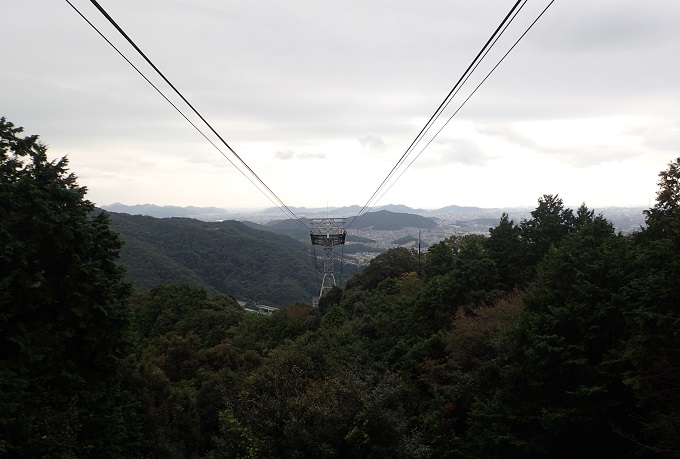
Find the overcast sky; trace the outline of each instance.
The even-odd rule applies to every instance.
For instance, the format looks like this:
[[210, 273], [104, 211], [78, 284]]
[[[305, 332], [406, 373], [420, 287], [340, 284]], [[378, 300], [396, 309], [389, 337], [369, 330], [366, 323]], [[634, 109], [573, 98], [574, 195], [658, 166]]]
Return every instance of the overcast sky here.
[[[514, 3], [510, 0], [358, 0], [338, 1], [98, 0], [109, 13], [271, 189], [289, 206], [321, 207], [366, 203]], [[654, 201], [658, 173], [680, 154], [680, 0], [557, 0], [485, 83], [378, 203], [436, 209], [451, 204], [487, 207], [533, 206], [542, 194], [559, 194], [568, 206], [647, 206]], [[273, 204], [187, 123], [63, 0], [4, 0], [0, 22], [0, 114], [30, 134], [39, 134], [53, 158], [68, 155], [70, 167], [95, 203], [216, 206], [226, 208], [269, 207]], [[546, 5], [549, 0], [531, 0], [443, 116], [446, 120]], [[179, 101], [87, 0], [71, 1], [174, 101]], [[178, 105], [193, 121], [189, 108]]]

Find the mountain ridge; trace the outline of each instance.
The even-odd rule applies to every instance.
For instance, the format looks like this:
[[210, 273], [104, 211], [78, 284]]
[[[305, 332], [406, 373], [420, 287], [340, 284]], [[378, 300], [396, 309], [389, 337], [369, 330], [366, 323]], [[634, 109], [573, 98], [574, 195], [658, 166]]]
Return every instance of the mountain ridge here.
[[[128, 205], [117, 202], [112, 204], [99, 206], [105, 210], [111, 212], [124, 213], [132, 215], [144, 215], [159, 218], [185, 217], [196, 218], [203, 216], [230, 218], [237, 214], [241, 215], [246, 214], [267, 216], [268, 215], [278, 215], [282, 212], [277, 206], [263, 209], [239, 210], [215, 207], [185, 206], [142, 204]], [[452, 205], [436, 209], [413, 208], [400, 204], [389, 204], [371, 208], [368, 213], [384, 210], [395, 213], [403, 213], [421, 215], [493, 210], [496, 208], [488, 208]], [[323, 208], [289, 207], [291, 211], [300, 217], [314, 218], [331, 217], [352, 217], [358, 214], [364, 207], [357, 205]]]

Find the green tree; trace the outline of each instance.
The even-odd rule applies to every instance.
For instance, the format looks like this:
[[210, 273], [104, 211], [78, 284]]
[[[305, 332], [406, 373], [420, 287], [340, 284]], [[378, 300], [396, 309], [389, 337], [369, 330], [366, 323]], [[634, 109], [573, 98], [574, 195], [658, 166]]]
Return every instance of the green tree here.
[[654, 236], [658, 237], [667, 230], [672, 231], [669, 227], [673, 227], [677, 222], [680, 211], [680, 157], [668, 164], [668, 169], [659, 173], [659, 190], [656, 197], [656, 202], [653, 208], [643, 211], [646, 217], [647, 229], [644, 233], [646, 237]]
[[[497, 289], [498, 284], [495, 264], [486, 248], [486, 237], [481, 235], [469, 234], [461, 237], [450, 237], [438, 244], [435, 253], [449, 251], [451, 255], [450, 263], [444, 271], [445, 264], [440, 261], [449, 262], [446, 258], [440, 256], [430, 269], [431, 273], [442, 272], [428, 281], [424, 289], [420, 292], [415, 301], [416, 315], [413, 319], [414, 322], [423, 322], [427, 330], [434, 331], [448, 326], [457, 309], [461, 307], [471, 310], [483, 303], [493, 301], [500, 293]], [[436, 272], [433, 268], [437, 265], [441, 266]]]
[[125, 415], [122, 411], [124, 393], [120, 389], [120, 361], [126, 354], [128, 318], [124, 302], [130, 288], [123, 280], [123, 272], [115, 263], [121, 245], [116, 234], [109, 229], [107, 214], [95, 212], [94, 204], [85, 199], [86, 189], [77, 185], [76, 176], [67, 172], [67, 159], [48, 161], [45, 146], [34, 136], [20, 137], [22, 130], [0, 117], [0, 394], [0, 423], [5, 433], [0, 441], [0, 451], [15, 456], [33, 457], [97, 455], [103, 457], [120, 457], [129, 441]]
[[494, 398], [475, 404], [470, 437], [475, 449], [491, 457], [618, 457], [633, 448], [616, 433], [615, 428], [628, 429], [630, 421], [625, 410], [631, 401], [630, 391], [625, 388], [621, 378], [621, 368], [614, 357], [621, 342], [627, 335], [625, 323], [626, 300], [620, 293], [629, 280], [630, 248], [627, 239], [615, 235], [612, 225], [600, 216], [552, 248], [538, 267], [538, 274], [529, 291], [524, 297], [525, 308], [507, 364], [501, 371], [501, 378]]
[[509, 291], [523, 284], [524, 280], [522, 276], [525, 268], [526, 246], [525, 240], [521, 238], [521, 229], [509, 217], [507, 213], [503, 213], [499, 223], [495, 228], [489, 228], [489, 236], [486, 241], [486, 247], [490, 257], [494, 262], [496, 266], [498, 275], [499, 286], [502, 290]]
[[325, 314], [327, 310], [331, 308], [332, 306], [340, 304], [343, 292], [341, 288], [337, 286], [333, 286], [324, 296], [319, 299], [319, 303], [318, 307], [321, 314]]
[[381, 254], [374, 258], [364, 270], [347, 281], [346, 290], [358, 289], [369, 290], [376, 288], [381, 281], [390, 277], [397, 278], [406, 273], [413, 272], [418, 272], [419, 262], [416, 254], [406, 248], [398, 247]]
[[577, 210], [576, 214], [573, 221], [573, 227], [575, 231], [578, 231], [586, 225], [591, 222], [592, 222], [595, 217], [595, 212], [587, 207], [583, 202]]
[[565, 208], [562, 199], [557, 195], [543, 195], [538, 201], [538, 207], [531, 213], [532, 219], [523, 220], [520, 224], [522, 238], [527, 242], [527, 249], [526, 271], [525, 278], [530, 279], [534, 276], [536, 266], [551, 247], [573, 231], [576, 218], [571, 209]]
[[486, 246], [486, 237], [478, 234], [468, 234], [460, 237], [450, 277], [455, 291], [454, 301], [463, 306], [475, 307], [485, 302], [493, 301], [500, 293], [497, 289], [498, 284], [497, 267]]
[[626, 384], [633, 389], [638, 400], [634, 412], [636, 417], [642, 420], [642, 432], [628, 432], [622, 429], [622, 435], [649, 451], [662, 454], [667, 457], [680, 457], [680, 352], [680, 157], [669, 164], [668, 169], [659, 174], [659, 189], [654, 207], [645, 211], [647, 228], [634, 235], [637, 256], [634, 265], [635, 278], [625, 289], [626, 298], [631, 306], [626, 318], [630, 333], [624, 345], [622, 358], [629, 365], [625, 375]]
[[441, 241], [429, 247], [426, 256], [424, 266], [424, 270], [426, 277], [430, 279], [440, 275], [446, 275], [452, 269], [454, 262], [454, 256], [452, 248], [446, 241]]

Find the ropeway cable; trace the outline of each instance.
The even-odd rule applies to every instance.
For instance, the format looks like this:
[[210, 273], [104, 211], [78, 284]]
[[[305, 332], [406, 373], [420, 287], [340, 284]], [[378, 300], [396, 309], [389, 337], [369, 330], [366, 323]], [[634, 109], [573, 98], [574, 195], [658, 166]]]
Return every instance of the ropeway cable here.
[[304, 229], [309, 231], [309, 227], [302, 222], [295, 214], [273, 191], [236, 152], [213, 127], [153, 63], [145, 54], [96, 0], [89, 0], [112, 25], [161, 77], [217, 137], [222, 143], [239, 161], [269, 194], [253, 182], [247, 174], [233, 163], [216, 145], [167, 98], [134, 64], [99, 31], [69, 0], [65, 1], [103, 38], [150, 84], [205, 138], [242, 174], [262, 193], [277, 207]]
[[469, 100], [486, 81], [497, 68], [505, 59], [508, 55], [531, 29], [541, 17], [554, 2], [556, 0], [551, 0], [551, 1], [528, 27], [524, 32], [501, 58], [482, 80], [446, 121], [434, 135], [404, 169], [399, 175], [381, 195], [377, 200], [381, 199], [408, 169], [420, 156], [423, 152], [434, 140], [463, 107]]
[[230, 163], [235, 168], [273, 204], [278, 208], [278, 204], [266, 193], [244, 172], [193, 122], [147, 77], [141, 71], [137, 66], [133, 63], [88, 19], [68, 0], [66, 1], [76, 12], [84, 20], [124, 59], [142, 78], [178, 112], [184, 119]]
[[466, 80], [466, 76], [476, 68], [476, 63], [484, 58], [488, 52], [486, 48], [490, 49], [497, 41], [496, 37], [501, 35], [507, 28], [506, 23], [508, 24], [512, 22], [516, 16], [512, 14], [518, 9], [523, 0], [518, 0], [506, 15], [465, 71], [428, 121], [383, 181], [369, 199], [360, 211], [346, 227], [349, 227], [369, 209], [371, 203], [405, 160], [416, 145], [439, 117], [457, 91]]

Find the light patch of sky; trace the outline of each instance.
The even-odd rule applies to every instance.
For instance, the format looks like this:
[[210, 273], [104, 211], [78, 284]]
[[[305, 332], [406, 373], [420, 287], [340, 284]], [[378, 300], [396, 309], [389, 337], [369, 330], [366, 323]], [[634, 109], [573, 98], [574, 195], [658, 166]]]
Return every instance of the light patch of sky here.
[[526, 121], [512, 124], [514, 128], [528, 138], [532, 138], [537, 144], [552, 148], [566, 148], [587, 147], [588, 145], [606, 143], [613, 145], [639, 145], [643, 139], [631, 132], [637, 128], [649, 126], [651, 120], [647, 117], [633, 116], [618, 116], [579, 119]]

